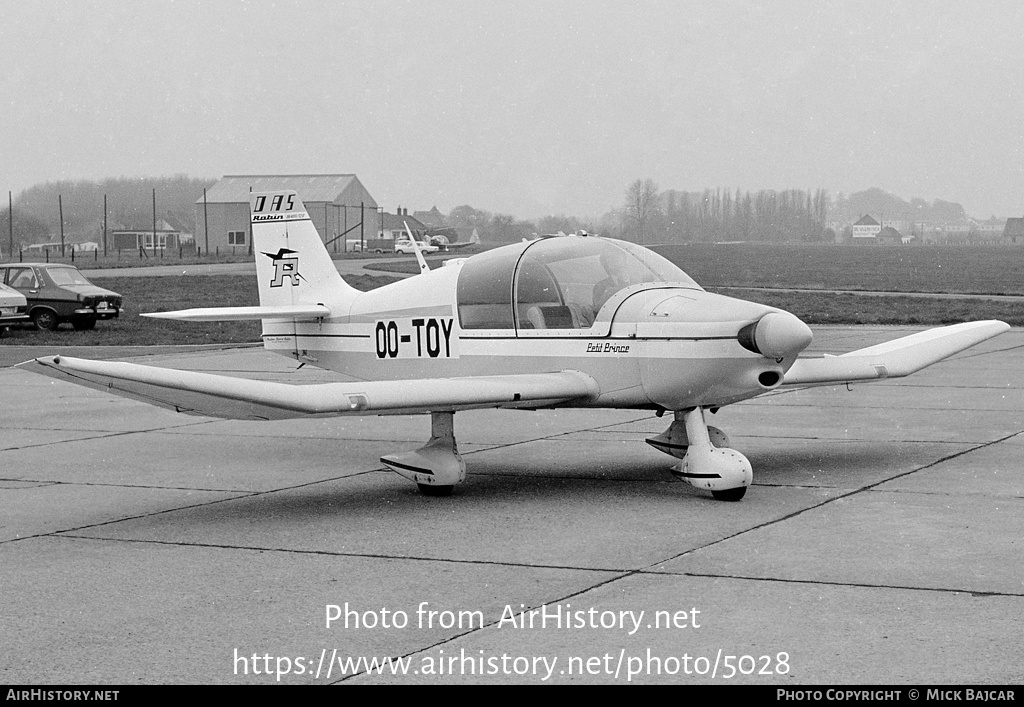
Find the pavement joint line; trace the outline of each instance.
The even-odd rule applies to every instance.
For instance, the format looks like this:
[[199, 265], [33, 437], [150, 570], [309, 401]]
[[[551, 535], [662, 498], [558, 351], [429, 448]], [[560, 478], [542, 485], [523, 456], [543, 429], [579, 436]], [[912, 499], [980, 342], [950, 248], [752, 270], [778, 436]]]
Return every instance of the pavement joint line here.
[[992, 445], [997, 444], [1020, 434], [1019, 431], [1005, 437], [957, 452], [915, 469], [899, 473], [895, 475], [826, 499], [801, 509], [796, 510], [781, 517], [763, 522], [709, 542], [699, 547], [692, 548], [683, 552], [647, 566], [636, 570], [640, 572], [666, 562], [673, 561], [735, 538], [785, 521], [843, 499], [874, 489], [880, 485], [927, 469], [950, 460]]
[[377, 470], [365, 470], [353, 474], [308, 482], [291, 486], [262, 491], [244, 492], [228, 498], [218, 499], [135, 515], [112, 519], [105, 521], [69, 528], [4, 540], [0, 540], [0, 545], [33, 538], [46, 537], [60, 537], [65, 533], [70, 533], [132, 520], [151, 517], [173, 512], [203, 507], [216, 504], [291, 490], [326, 482], [342, 480], [376, 472]]
[[[902, 406], [899, 411], [918, 412], [923, 412], [948, 410], [948, 406]], [[877, 410], [877, 407], [866, 405], [844, 405], [842, 406], [828, 406], [828, 409], [837, 410]], [[995, 408], [988, 408], [979, 407], [975, 408], [957, 408], [960, 410], [974, 412], [1005, 412], [1005, 409]], [[786, 405], [785, 407], [789, 409], [804, 408], [821, 410], [823, 406], [803, 403]], [[1008, 389], [1000, 388], [992, 388], [988, 390], [999, 391], [1003, 391]], [[976, 388], [970, 388], [973, 390], [979, 390]]]
[[[273, 440], [281, 439], [288, 440], [318, 442], [337, 442], [342, 443], [363, 442], [376, 444], [383, 443], [415, 443], [419, 440], [364, 439], [364, 438], [355, 439], [344, 437], [318, 436], [302, 437], [294, 435], [278, 434], [254, 435], [215, 431], [204, 433], [193, 433], [198, 436], [205, 437], [222, 436], [243, 439], [247, 438]], [[186, 425], [181, 427], [163, 428], [147, 431], [159, 434], [166, 434], [171, 435], [178, 434], [174, 431], [197, 425]], [[212, 420], [203, 424], [212, 424], [226, 420]]]
[[876, 489], [868, 489], [873, 493], [898, 494], [908, 494], [928, 496], [935, 496], [959, 498], [967, 497], [982, 498], [987, 498], [996, 501], [1002, 499], [1011, 501], [1018, 500], [1024, 500], [1024, 496], [1012, 495], [1001, 495], [982, 492], [954, 492], [926, 491], [910, 489]]
[[[138, 434], [160, 432], [168, 428], [155, 428], [153, 429], [139, 430], [120, 432], [112, 432], [106, 431], [85, 437], [63, 440], [54, 440], [36, 444], [32, 444], [0, 449], [0, 453], [14, 451], [59, 445], [78, 442], [85, 442], [102, 439], [107, 439]], [[62, 430], [69, 431], [86, 432], [86, 430]]]
[[235, 545], [220, 543], [133, 538], [106, 537], [75, 534], [77, 529], [30, 536], [34, 538], [57, 538], [103, 542], [148, 544], [169, 546], [250, 551], [263, 553], [270, 552], [287, 554], [393, 560], [398, 561], [443, 563], [465, 565], [494, 566], [528, 569], [557, 570], [619, 574], [624, 576], [641, 570], [629, 570], [621, 568], [591, 567], [476, 559], [464, 559], [441, 557], [339, 551], [248, 545]]
[[[594, 431], [621, 424], [631, 424], [648, 419], [646, 416], [635, 420], [614, 423], [609, 425], [604, 425], [600, 427], [593, 427], [554, 433], [549, 435], [508, 442], [494, 443], [495, 446], [489, 447], [485, 449], [478, 449], [463, 453], [462, 456], [498, 449], [502, 449], [540, 441], [552, 440], [572, 434]], [[465, 442], [468, 444], [477, 444], [472, 442]]]
[[[438, 641], [431, 645], [412, 650], [398, 658], [410, 658], [414, 656], [450, 643], [464, 637], [487, 629], [500, 624], [500, 618], [477, 628], [471, 628], [463, 632]], [[584, 588], [575, 591], [565, 596], [530, 607], [521, 606], [521, 612], [530, 612], [550, 603], [557, 604], [626, 577], [631, 576], [636, 572], [626, 572], [617, 577], [613, 577]], [[364, 675], [372, 674], [368, 669], [361, 673], [354, 673], [340, 678], [335, 682], [343, 682]]]
[[[955, 358], [959, 360], [1000, 353], [1016, 351], [1024, 348], [1024, 345], [1015, 345], [1004, 348], [994, 349], [989, 351], [969, 352], [962, 352], [964, 354]], [[944, 363], [945, 361], [937, 362], [939, 363]]]
[[0, 479], [0, 481], [13, 481], [40, 484], [46, 486], [54, 485], [71, 486], [106, 487], [133, 489], [146, 489], [180, 491], [190, 491], [220, 493], [229, 493], [248, 494], [253, 492], [243, 489], [185, 487], [122, 483], [75, 481], [45, 480], [35, 479]]
[[[741, 439], [752, 439], [797, 440], [831, 442], [848, 443], [870, 442], [877, 444], [879, 440], [851, 437], [834, 437], [789, 435], [785, 436], [766, 434], [744, 434], [740, 435], [731, 435], [732, 438]], [[927, 444], [964, 446], [984, 444], [984, 441], [931, 440], [923, 439], [918, 440], [910, 439], [896, 439], [894, 440], [885, 440], [884, 443]]]
[[[601, 482], [632, 483], [665, 484], [672, 484], [683, 483], [671, 477], [662, 479], [649, 479], [634, 477], [599, 477], [554, 475], [550, 475], [539, 473], [505, 472], [497, 472], [473, 472], [468, 475], [486, 478], [519, 478], [542, 479], [584, 482], [588, 483]], [[668, 467], [663, 468], [666, 472]]]
[[[907, 494], [961, 498], [965, 496], [971, 496], [979, 498], [990, 498], [994, 500], [1003, 499], [1024, 499], [1024, 496], [1007, 496], [982, 492], [956, 492], [926, 491], [910, 489], [873, 489], [868, 489], [868, 491], [876, 493]], [[798, 484], [764, 483], [753, 482], [752, 486], [767, 488], [786, 488], [810, 490], [831, 490], [835, 491], [848, 489], [848, 487], [837, 486]]]
[[888, 584], [880, 584], [826, 580], [785, 578], [779, 577], [759, 577], [738, 575], [692, 572], [652, 571], [642, 570], [637, 573], [648, 577], [665, 576], [681, 576], [714, 579], [726, 579], [757, 582], [786, 583], [886, 590], [890, 589], [940, 593], [967, 594], [976, 597], [999, 597], [1024, 598], [1024, 592], [978, 591], [966, 589]]

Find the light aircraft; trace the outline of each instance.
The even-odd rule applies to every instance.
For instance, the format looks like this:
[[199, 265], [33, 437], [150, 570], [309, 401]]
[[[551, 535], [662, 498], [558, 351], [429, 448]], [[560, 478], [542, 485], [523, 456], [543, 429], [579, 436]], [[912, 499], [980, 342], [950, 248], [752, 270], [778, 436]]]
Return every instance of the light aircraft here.
[[680, 460], [670, 470], [683, 480], [724, 500], [740, 500], [753, 479], [750, 463], [717, 428], [707, 426], [706, 412], [788, 386], [806, 386], [903, 377], [1009, 329], [1000, 321], [972, 322], [934, 329], [837, 356], [798, 358], [812, 340], [812, 331], [794, 315], [779, 309], [707, 292], [670, 261], [636, 244], [588, 235], [545, 237], [501, 247], [430, 270], [417, 250], [421, 274], [365, 293], [350, 287], [339, 275], [298, 195], [293, 190], [252, 194], [250, 204], [260, 306], [184, 310], [144, 316], [196, 321], [260, 319], [265, 349], [350, 376], [352, 382], [294, 385], [131, 364], [50, 356], [23, 364], [48, 375], [190, 414], [236, 419], [271, 420], [305, 416], [431, 414], [431, 439], [418, 450], [383, 456], [380, 461], [430, 495], [446, 495], [466, 476], [454, 435], [454, 412], [484, 408], [622, 408], [674, 413], [666, 432], [646, 441]]

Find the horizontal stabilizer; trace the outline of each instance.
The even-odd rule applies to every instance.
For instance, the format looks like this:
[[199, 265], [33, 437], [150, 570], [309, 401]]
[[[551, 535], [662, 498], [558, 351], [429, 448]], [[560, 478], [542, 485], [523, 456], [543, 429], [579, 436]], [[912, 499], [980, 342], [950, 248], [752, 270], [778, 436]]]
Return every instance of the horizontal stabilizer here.
[[310, 416], [405, 414], [494, 407], [539, 407], [577, 399], [596, 399], [600, 392], [596, 382], [588, 375], [573, 370], [553, 373], [386, 381], [364, 381], [303, 385], [263, 381], [117, 362], [87, 360], [53, 355], [18, 365], [37, 373], [189, 414], [232, 419], [268, 420]]
[[841, 355], [816, 358], [798, 359], [785, 375], [784, 385], [813, 385], [876, 380], [906, 376], [1006, 331], [1010, 328], [1006, 323], [994, 320], [966, 323], [932, 329]]
[[290, 319], [301, 320], [326, 318], [331, 316], [331, 309], [321, 304], [300, 304], [298, 305], [280, 305], [212, 308], [199, 308], [167, 312], [145, 313], [140, 315], [145, 317], [189, 321], [232, 321], [274, 319]]

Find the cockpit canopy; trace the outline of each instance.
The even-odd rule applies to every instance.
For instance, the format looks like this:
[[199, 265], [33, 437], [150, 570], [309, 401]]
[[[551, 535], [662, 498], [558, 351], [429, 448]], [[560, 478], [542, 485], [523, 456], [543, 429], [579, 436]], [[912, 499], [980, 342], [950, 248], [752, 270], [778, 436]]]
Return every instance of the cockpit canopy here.
[[460, 271], [457, 290], [459, 316], [462, 329], [590, 329], [605, 303], [622, 289], [648, 283], [668, 283], [681, 287], [701, 289], [689, 276], [665, 258], [645, 248], [624, 241], [586, 236], [562, 236], [536, 240], [495, 249], [468, 259]]

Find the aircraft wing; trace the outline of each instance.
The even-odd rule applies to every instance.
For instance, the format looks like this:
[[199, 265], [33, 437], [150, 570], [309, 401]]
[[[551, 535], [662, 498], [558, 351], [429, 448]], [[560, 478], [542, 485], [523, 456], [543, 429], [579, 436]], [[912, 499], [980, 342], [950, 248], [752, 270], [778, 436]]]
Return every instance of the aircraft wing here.
[[314, 416], [409, 414], [495, 407], [541, 407], [577, 399], [594, 399], [600, 394], [597, 384], [589, 375], [575, 371], [535, 374], [385, 381], [361, 381], [305, 385], [255, 380], [119, 362], [86, 360], [61, 356], [39, 358], [18, 365], [37, 373], [188, 414], [233, 419], [264, 420]]
[[1010, 327], [1004, 322], [993, 320], [966, 323], [931, 329], [912, 335], [837, 356], [798, 359], [784, 376], [784, 386], [820, 385], [901, 377], [911, 374], [992, 337], [1007, 331]]

